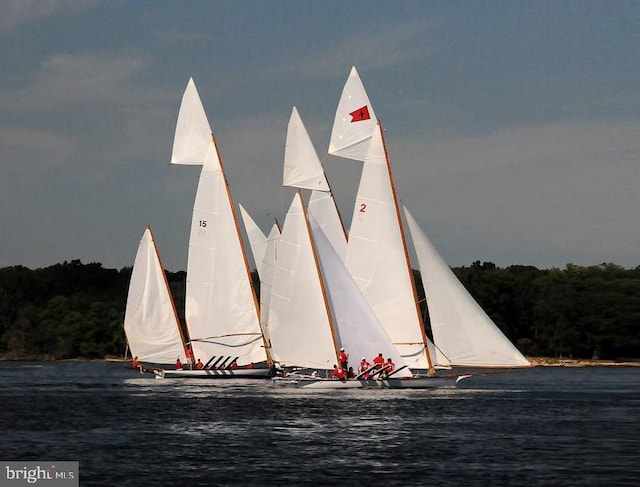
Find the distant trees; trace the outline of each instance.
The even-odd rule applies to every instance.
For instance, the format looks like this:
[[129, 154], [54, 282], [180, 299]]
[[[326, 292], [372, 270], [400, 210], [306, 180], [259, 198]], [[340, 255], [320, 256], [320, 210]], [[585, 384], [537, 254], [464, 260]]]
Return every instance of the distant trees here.
[[[617, 359], [615, 358], [640, 358], [640, 268], [628, 270], [614, 264], [584, 267], [568, 264], [565, 269], [540, 270], [534, 267], [515, 265], [500, 269], [491, 262], [477, 263], [453, 269], [464, 285], [503, 331], [525, 354], [558, 357]], [[123, 322], [131, 268], [105, 269], [98, 263], [83, 264], [76, 260], [34, 270], [19, 266], [0, 268], [0, 356], [7, 358], [101, 358], [108, 355], [122, 356], [125, 349]], [[179, 314], [184, 314], [185, 272], [167, 273]], [[419, 272], [414, 270], [423, 308], [428, 316]], [[254, 272], [254, 283], [259, 282]]]

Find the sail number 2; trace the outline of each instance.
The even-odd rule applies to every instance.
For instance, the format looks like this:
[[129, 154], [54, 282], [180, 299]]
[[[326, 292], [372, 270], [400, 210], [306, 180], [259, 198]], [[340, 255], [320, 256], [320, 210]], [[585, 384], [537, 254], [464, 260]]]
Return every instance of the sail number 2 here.
[[361, 213], [365, 213], [366, 211], [367, 206], [366, 203], [361, 203], [360, 206], [359, 212]]

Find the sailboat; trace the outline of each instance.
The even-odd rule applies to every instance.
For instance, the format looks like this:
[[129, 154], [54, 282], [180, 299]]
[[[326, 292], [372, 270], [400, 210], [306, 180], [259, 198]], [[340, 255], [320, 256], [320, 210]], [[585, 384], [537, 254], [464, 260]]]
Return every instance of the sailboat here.
[[[305, 185], [302, 181], [324, 182], [324, 172], [316, 169], [313, 177], [292, 178], [293, 168], [321, 167], [319, 162], [303, 164], [299, 159], [317, 158], [307, 132], [294, 107], [288, 129], [285, 155], [284, 184], [298, 187], [298, 192], [287, 214], [284, 227], [278, 243], [278, 254], [274, 265], [279, 271], [274, 280], [269, 323], [270, 334], [274, 340], [274, 358], [306, 368], [330, 368], [330, 363], [336, 363], [338, 347], [347, 349], [355, 357], [372, 357], [379, 353], [393, 361], [397, 367], [393, 374], [383, 380], [363, 379], [340, 381], [309, 376], [289, 375], [286, 380], [299, 386], [312, 388], [395, 387], [404, 383], [407, 388], [409, 383], [414, 387], [434, 387], [436, 382], [415, 380], [407, 364], [381, 324], [345, 264], [339, 250], [310, 209], [306, 217], [300, 192]], [[451, 381], [442, 378], [442, 383]]]
[[175, 363], [176, 357], [185, 355], [186, 348], [177, 313], [151, 228], [147, 227], [140, 241], [131, 275], [125, 314], [124, 327], [126, 338], [133, 357], [137, 357], [140, 364], [145, 363], [152, 367]]
[[[404, 359], [412, 370], [427, 370], [430, 375], [435, 375], [435, 364], [431, 357], [435, 356], [435, 348], [427, 336], [418, 303], [417, 294], [402, 224], [389, 160], [387, 154], [382, 129], [354, 66], [345, 85], [337, 108], [328, 153], [334, 155], [364, 162], [350, 228], [345, 263], [373, 310]], [[442, 367], [449, 363], [440, 363]]]
[[331, 154], [364, 161], [362, 174], [355, 204], [345, 262], [403, 356], [413, 364], [409, 366], [418, 369], [427, 368], [433, 377], [436, 365], [444, 367], [462, 366], [473, 367], [525, 367], [530, 364], [500, 331], [469, 294], [434, 249], [409, 212], [404, 209], [423, 277], [435, 346], [427, 337], [419, 310], [404, 230], [381, 126], [379, 122], [372, 126], [373, 111], [354, 66], [351, 72], [338, 107], [329, 150]]
[[[258, 301], [252, 285], [252, 280], [229, 188], [215, 138], [212, 132], [194, 82], [190, 78], [183, 96], [178, 118], [171, 160], [172, 164], [202, 164], [193, 210], [188, 255], [185, 312], [186, 323], [194, 356], [205, 363], [203, 370], [164, 370], [161, 375], [165, 377], [269, 377], [270, 360], [260, 325]], [[239, 368], [229, 368], [233, 364], [238, 364]]]

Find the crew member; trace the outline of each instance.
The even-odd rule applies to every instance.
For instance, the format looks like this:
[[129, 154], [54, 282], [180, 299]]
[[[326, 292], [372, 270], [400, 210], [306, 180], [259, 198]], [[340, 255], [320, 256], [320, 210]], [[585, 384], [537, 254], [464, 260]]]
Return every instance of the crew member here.
[[186, 357], [189, 368], [191, 371], [193, 368], [194, 362], [194, 358], [193, 351], [189, 343], [186, 348]]
[[384, 374], [387, 376], [388, 376], [392, 373], [395, 368], [395, 365], [391, 358], [388, 358], [386, 363], [384, 364], [385, 366], [385, 370]]
[[176, 366], [175, 364], [176, 370], [181, 370], [183, 369], [183, 365], [179, 357], [178, 357], [176, 361]]
[[339, 362], [342, 368], [346, 371], [348, 368], [348, 358], [349, 356], [346, 352], [344, 348], [340, 348], [339, 358]]
[[196, 367], [198, 370], [203, 369], [203, 365], [204, 365], [199, 358], [197, 360]]
[[[363, 357], [360, 363], [358, 371], [360, 375], [361, 374], [368, 370], [371, 366], [371, 364], [367, 361], [365, 357]], [[362, 377], [363, 379], [367, 379], [369, 375], [370, 374], [367, 374]]]
[[379, 370], [383, 367], [384, 363], [383, 353], [379, 353], [378, 356], [373, 359], [373, 363], [376, 367], [377, 370]]

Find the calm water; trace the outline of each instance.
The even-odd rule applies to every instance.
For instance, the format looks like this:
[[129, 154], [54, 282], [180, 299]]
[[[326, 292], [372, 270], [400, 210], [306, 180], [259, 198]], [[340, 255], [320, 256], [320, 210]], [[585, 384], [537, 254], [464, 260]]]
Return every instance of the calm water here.
[[156, 380], [142, 376], [115, 363], [0, 363], [0, 460], [53, 461], [79, 461], [81, 486], [214, 486], [221, 485], [418, 486], [640, 486], [640, 368], [538, 368], [506, 374], [469, 378], [456, 388], [427, 391], [352, 390], [316, 392], [272, 387], [269, 382], [224, 382]]

